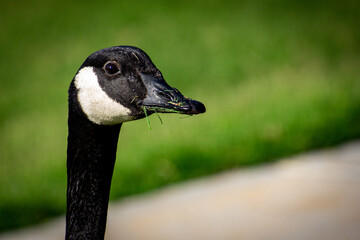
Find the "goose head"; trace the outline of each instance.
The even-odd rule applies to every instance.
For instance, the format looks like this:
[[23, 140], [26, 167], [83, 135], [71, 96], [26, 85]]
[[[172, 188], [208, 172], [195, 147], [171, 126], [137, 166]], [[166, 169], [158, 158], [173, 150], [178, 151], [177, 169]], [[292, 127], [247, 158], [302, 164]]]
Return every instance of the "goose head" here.
[[142, 118], [155, 112], [164, 113], [177, 113], [191, 115], [205, 112], [205, 107], [202, 103], [186, 97], [176, 89], [168, 85], [160, 72], [145, 52], [138, 48], [129, 46], [117, 46], [103, 49], [93, 53], [87, 58], [78, 71], [74, 78], [69, 91], [69, 100], [70, 104], [75, 103], [80, 106], [82, 111], [91, 122], [100, 125], [114, 125], [133, 120]]

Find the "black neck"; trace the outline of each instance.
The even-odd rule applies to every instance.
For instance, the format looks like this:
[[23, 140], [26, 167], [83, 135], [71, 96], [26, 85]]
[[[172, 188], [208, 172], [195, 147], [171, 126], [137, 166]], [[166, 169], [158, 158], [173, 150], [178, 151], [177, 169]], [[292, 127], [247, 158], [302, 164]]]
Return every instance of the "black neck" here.
[[66, 224], [66, 240], [74, 239], [99, 240], [104, 239], [110, 188], [112, 176], [116, 155], [117, 142], [121, 125], [111, 126], [101, 126], [94, 124], [83, 116], [75, 114], [70, 109], [68, 126], [69, 128], [67, 158], [67, 201]]

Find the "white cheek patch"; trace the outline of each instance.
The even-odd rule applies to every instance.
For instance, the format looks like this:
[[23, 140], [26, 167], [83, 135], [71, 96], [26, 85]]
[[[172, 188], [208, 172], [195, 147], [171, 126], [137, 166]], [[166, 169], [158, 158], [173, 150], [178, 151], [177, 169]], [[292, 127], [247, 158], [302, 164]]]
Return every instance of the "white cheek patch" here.
[[117, 124], [135, 119], [133, 116], [130, 116], [131, 112], [130, 110], [119, 103], [110, 98], [103, 90], [99, 84], [97, 76], [94, 71], [92, 67], [85, 67], [81, 69], [75, 77], [75, 85], [78, 91], [78, 95], [77, 97], [82, 109], [87, 116], [89, 120], [97, 124], [102, 125], [110, 125]]

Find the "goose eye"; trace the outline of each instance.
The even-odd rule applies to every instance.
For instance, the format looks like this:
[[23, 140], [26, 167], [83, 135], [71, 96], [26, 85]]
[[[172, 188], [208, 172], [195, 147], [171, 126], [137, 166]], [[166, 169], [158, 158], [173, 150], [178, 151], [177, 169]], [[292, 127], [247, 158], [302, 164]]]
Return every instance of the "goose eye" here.
[[106, 73], [112, 75], [118, 73], [120, 71], [118, 65], [116, 63], [112, 62], [109, 62], [105, 64], [104, 69]]

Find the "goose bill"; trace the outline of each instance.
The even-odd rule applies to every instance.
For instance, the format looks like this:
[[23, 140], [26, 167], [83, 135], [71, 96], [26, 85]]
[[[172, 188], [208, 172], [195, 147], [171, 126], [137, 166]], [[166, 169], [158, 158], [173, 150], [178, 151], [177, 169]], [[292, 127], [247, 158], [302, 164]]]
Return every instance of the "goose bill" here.
[[150, 111], [162, 113], [178, 113], [190, 115], [204, 113], [206, 110], [204, 105], [200, 102], [189, 98], [181, 94], [181, 92], [176, 89], [171, 87], [167, 84], [163, 78], [158, 78], [151, 75], [147, 74], [140, 73], [141, 78], [147, 90], [147, 94], [146, 98], [142, 101], [141, 105]]

